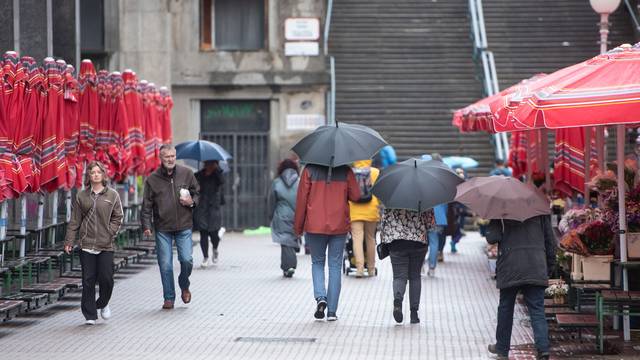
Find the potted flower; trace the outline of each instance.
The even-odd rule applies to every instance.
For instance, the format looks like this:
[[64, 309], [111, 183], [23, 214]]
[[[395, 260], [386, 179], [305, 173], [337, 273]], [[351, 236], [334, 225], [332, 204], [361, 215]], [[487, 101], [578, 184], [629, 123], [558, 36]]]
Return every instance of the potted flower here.
[[582, 259], [582, 269], [584, 280], [605, 281], [610, 280], [611, 275], [610, 263], [613, 259], [613, 245], [614, 233], [610, 225], [601, 220], [597, 220], [589, 223], [584, 224], [577, 229], [581, 240], [589, 252], [589, 256]]
[[545, 295], [549, 297], [553, 298], [553, 304], [566, 304], [566, 297], [568, 293], [568, 285], [563, 282], [558, 283], [551, 284], [551, 285], [545, 289]]

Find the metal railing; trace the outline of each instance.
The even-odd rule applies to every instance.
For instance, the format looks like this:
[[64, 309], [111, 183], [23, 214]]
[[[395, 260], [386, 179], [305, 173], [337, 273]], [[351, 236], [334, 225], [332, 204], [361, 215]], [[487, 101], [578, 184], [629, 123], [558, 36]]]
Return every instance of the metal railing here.
[[640, 33], [640, 23], [637, 16], [636, 11], [629, 0], [624, 1], [628, 11], [630, 14], [634, 24], [636, 32]]
[[335, 124], [335, 58], [329, 54], [328, 45], [332, 15], [333, 0], [327, 0], [327, 11], [325, 20], [324, 31], [324, 38], [323, 47], [325, 57], [329, 56], [329, 61], [330, 79], [330, 89], [327, 93], [327, 108], [326, 112], [327, 116], [327, 124]]
[[[469, 0], [469, 10], [471, 21], [471, 34], [474, 46], [473, 57], [476, 64], [478, 76], [483, 83], [484, 96], [490, 96], [499, 92], [499, 88], [497, 75], [494, 56], [492, 52], [488, 50], [488, 45], [484, 20], [482, 0]], [[509, 147], [508, 137], [506, 133], [502, 133], [493, 135], [496, 158], [504, 160], [508, 159]]]

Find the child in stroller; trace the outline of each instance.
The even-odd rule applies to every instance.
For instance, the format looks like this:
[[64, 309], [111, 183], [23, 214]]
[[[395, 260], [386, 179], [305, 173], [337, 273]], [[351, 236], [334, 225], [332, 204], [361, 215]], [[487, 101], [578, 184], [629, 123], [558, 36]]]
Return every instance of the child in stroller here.
[[[347, 235], [347, 240], [345, 246], [345, 250], [343, 262], [343, 274], [348, 275], [356, 272], [356, 262], [355, 255], [353, 249], [353, 240], [350, 232]], [[366, 274], [369, 276], [378, 276], [378, 270], [376, 266], [375, 270], [375, 274]], [[366, 241], [363, 245], [366, 252]], [[366, 263], [365, 264], [365, 269], [369, 269]]]

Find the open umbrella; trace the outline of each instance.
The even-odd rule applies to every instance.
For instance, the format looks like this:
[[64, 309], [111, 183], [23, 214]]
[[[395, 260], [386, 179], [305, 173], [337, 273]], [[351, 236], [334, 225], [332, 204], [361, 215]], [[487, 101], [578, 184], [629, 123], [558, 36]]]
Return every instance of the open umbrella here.
[[320, 126], [313, 132], [301, 139], [292, 149], [300, 158], [301, 162], [308, 164], [312, 164], [333, 167], [349, 164], [356, 161], [371, 158], [382, 148], [388, 143], [374, 130], [365, 126], [352, 124], [340, 123], [336, 122], [335, 126], [330, 125]]
[[410, 159], [391, 166], [383, 170], [372, 189], [373, 194], [388, 208], [397, 209], [405, 209], [417, 211], [425, 211], [437, 205], [453, 201], [456, 194], [456, 186], [464, 181], [444, 164], [438, 161], [427, 161], [415, 159]]
[[470, 157], [454, 156], [443, 157], [442, 162], [452, 168], [457, 168], [468, 169], [475, 168], [480, 164], [476, 160]]
[[227, 161], [233, 157], [226, 151], [226, 150], [216, 143], [204, 140], [200, 140], [196, 141], [188, 141], [176, 145], [176, 155], [177, 159], [190, 159], [200, 161], [207, 161], [211, 160], [222, 161]]
[[455, 200], [465, 205], [481, 217], [487, 219], [508, 219], [522, 221], [535, 216], [549, 214], [550, 210], [549, 201], [533, 187], [514, 178], [501, 176], [492, 176], [490, 177], [476, 177], [458, 186], [457, 193]]

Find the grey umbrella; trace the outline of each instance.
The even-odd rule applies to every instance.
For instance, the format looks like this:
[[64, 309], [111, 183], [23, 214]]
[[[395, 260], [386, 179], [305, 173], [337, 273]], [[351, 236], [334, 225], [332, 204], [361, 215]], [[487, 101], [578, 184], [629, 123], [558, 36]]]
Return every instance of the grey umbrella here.
[[450, 202], [455, 198], [457, 185], [464, 181], [446, 165], [439, 161], [431, 160], [427, 161], [414, 159], [410, 159], [385, 168], [372, 188], [373, 194], [381, 201], [386, 208], [399, 209], [407, 209], [417, 211], [424, 211], [437, 205]]
[[300, 158], [301, 162], [307, 164], [313, 164], [334, 167], [349, 164], [356, 161], [370, 159], [383, 147], [388, 143], [374, 130], [365, 126], [350, 124], [336, 122], [335, 126], [331, 125], [318, 127], [315, 131], [302, 138], [292, 149]]
[[496, 176], [489, 177], [476, 177], [460, 185], [456, 197], [457, 201], [467, 206], [481, 217], [487, 219], [508, 219], [520, 221], [539, 215], [546, 215], [550, 213], [550, 202], [532, 186], [524, 183], [512, 177]]

